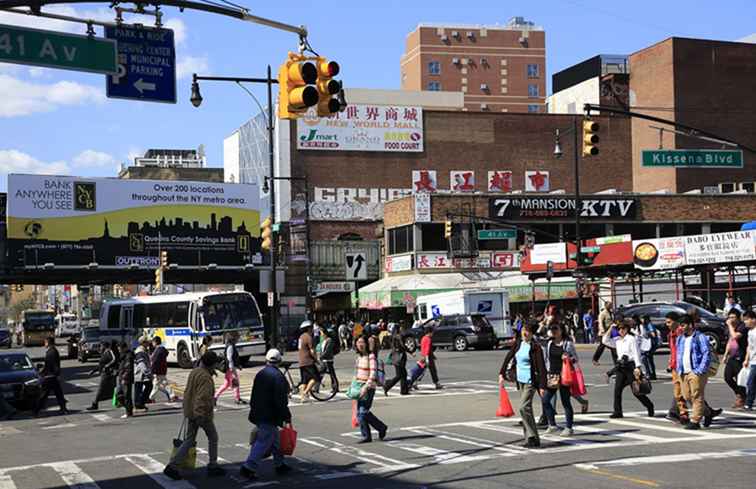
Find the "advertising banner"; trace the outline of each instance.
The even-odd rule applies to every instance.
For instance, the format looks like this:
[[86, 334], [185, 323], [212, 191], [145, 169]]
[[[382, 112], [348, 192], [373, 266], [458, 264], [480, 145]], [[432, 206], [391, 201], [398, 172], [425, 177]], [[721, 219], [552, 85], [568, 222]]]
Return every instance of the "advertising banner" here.
[[636, 268], [647, 270], [653, 270], [674, 269], [685, 265], [685, 241], [683, 237], [669, 237], [665, 238], [637, 240], [633, 240], [633, 262]]
[[566, 248], [567, 248], [565, 243], [550, 243], [546, 244], [536, 244], [529, 253], [531, 264], [546, 264], [549, 260], [555, 264], [566, 263], [567, 259]]
[[[489, 217], [521, 221], [551, 219], [565, 219], [574, 220], [576, 203], [574, 197], [553, 197], [525, 196], [523, 197], [494, 197], [489, 199]], [[581, 217], [586, 219], [620, 221], [635, 220], [638, 212], [638, 200], [630, 198], [581, 198]]]
[[213, 263], [219, 266], [241, 266], [247, 264], [261, 264], [259, 200], [257, 186], [234, 184], [182, 181], [158, 181], [13, 174], [8, 176], [8, 236], [12, 266], [40, 266], [49, 263], [59, 266], [83, 266], [94, 262], [101, 266], [127, 267], [135, 265], [153, 268], [159, 264], [159, 251], [167, 251], [169, 264], [199, 267]]
[[422, 223], [431, 222], [431, 198], [429, 193], [420, 193], [414, 194], [414, 206], [415, 222]]
[[408, 255], [392, 256], [387, 256], [385, 260], [385, 270], [387, 273], [396, 272], [407, 271], [412, 269], [412, 254]]
[[354, 104], [347, 107], [344, 112], [339, 112], [327, 118], [318, 117], [315, 110], [309, 110], [305, 116], [297, 121], [297, 148], [301, 150], [360, 151], [401, 152], [422, 152], [424, 148], [422, 107], [365, 105]]
[[687, 265], [697, 265], [717, 263], [723, 263], [756, 260], [756, 251], [753, 244], [752, 231], [736, 231], [732, 232], [688, 236], [684, 236], [685, 244], [685, 259]]

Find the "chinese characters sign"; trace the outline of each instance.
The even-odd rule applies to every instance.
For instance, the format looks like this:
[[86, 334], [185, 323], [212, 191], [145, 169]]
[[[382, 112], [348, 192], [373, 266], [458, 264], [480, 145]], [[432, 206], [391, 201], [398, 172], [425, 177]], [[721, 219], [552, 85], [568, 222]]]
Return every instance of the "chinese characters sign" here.
[[729, 263], [756, 260], [756, 248], [752, 231], [734, 231], [731, 232], [640, 240], [633, 240], [633, 258], [636, 268], [645, 269], [670, 269], [679, 267], [720, 263]]
[[488, 171], [488, 192], [512, 192], [512, 171]]
[[437, 172], [434, 170], [413, 170], [412, 174], [413, 192], [417, 193], [424, 192], [435, 192], [437, 189]]
[[421, 107], [366, 105], [349, 105], [345, 110], [326, 118], [318, 118], [315, 110], [310, 110], [305, 117], [297, 121], [297, 148], [303, 150], [369, 151], [402, 152], [423, 152], [423, 119]]
[[550, 189], [549, 172], [537, 170], [535, 171], [525, 171], [525, 192], [548, 192]]

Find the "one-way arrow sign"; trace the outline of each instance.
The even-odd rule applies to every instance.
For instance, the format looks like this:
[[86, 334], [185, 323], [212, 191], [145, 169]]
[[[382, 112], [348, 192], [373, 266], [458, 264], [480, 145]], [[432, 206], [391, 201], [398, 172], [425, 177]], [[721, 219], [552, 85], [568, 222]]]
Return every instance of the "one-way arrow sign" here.
[[156, 90], [156, 84], [154, 83], [150, 83], [146, 82], [141, 78], [140, 78], [134, 83], [134, 87], [140, 92], [141, 95], [145, 90], [153, 91]]
[[366, 280], [368, 279], [366, 260], [366, 253], [362, 252], [355, 252], [351, 253], [345, 253], [346, 271], [346, 276], [347, 280], [353, 280], [357, 281]]

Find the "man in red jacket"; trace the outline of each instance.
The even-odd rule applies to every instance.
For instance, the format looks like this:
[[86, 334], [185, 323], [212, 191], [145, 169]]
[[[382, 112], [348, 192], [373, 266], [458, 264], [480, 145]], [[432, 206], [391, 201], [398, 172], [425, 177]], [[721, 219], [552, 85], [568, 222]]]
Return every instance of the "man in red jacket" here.
[[434, 347], [433, 349], [432, 336], [433, 330], [431, 326], [427, 326], [424, 335], [421, 340], [421, 354], [424, 364], [430, 371], [433, 383], [434, 383], [437, 390], [443, 389], [443, 387], [439, 381], [435, 362]]

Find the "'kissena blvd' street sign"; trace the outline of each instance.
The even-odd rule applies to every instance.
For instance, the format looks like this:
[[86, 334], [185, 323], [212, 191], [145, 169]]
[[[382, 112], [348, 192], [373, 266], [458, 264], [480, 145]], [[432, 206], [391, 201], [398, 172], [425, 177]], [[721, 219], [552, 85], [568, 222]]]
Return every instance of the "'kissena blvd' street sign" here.
[[78, 35], [4, 25], [0, 25], [0, 61], [14, 63], [89, 72], [108, 74], [116, 72], [116, 41], [83, 35]]
[[743, 152], [739, 150], [718, 150], [700, 149], [698, 150], [646, 150], [642, 151], [642, 166], [647, 167], [671, 167], [694, 168], [743, 168]]
[[110, 26], [105, 28], [105, 34], [107, 38], [116, 40], [118, 44], [118, 73], [107, 77], [107, 97], [169, 103], [176, 103], [176, 72], [174, 34], [171, 29], [157, 29], [138, 26]]

